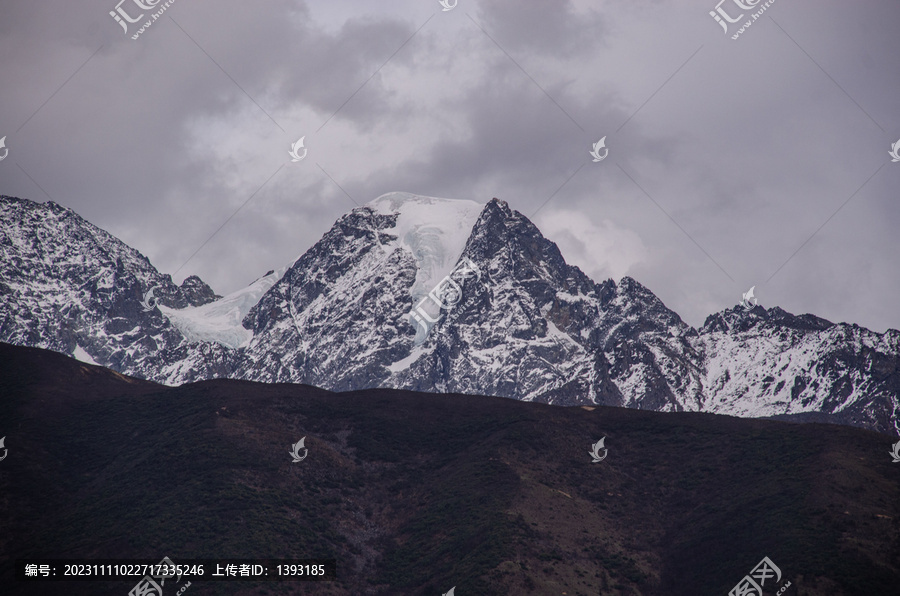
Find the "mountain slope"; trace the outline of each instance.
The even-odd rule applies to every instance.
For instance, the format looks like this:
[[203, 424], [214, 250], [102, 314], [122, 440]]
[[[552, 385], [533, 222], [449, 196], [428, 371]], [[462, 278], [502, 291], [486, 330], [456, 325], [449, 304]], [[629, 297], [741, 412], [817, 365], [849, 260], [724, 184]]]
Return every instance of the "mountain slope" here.
[[174, 309], [203, 306], [220, 298], [196, 276], [187, 277], [179, 288], [169, 276], [160, 274], [142, 254], [53, 201], [42, 204], [0, 195], [0, 251], [0, 340], [16, 344], [47, 348], [68, 354], [79, 354], [83, 358], [123, 372], [151, 379], [159, 378], [166, 366], [183, 358], [188, 351], [201, 351], [212, 361], [226, 353], [218, 344], [192, 346], [157, 309], [145, 310], [142, 301], [152, 287], [156, 299]]
[[[900, 571], [900, 478], [888, 454], [891, 438], [870, 431], [819, 424], [802, 425], [692, 413], [660, 413], [608, 407], [558, 407], [490, 397], [417, 393], [385, 389], [337, 394], [306, 386], [223, 380], [168, 387], [132, 379], [48, 351], [0, 344], [0, 376], [8, 457], [0, 463], [0, 516], [6, 523], [0, 537], [0, 583], [8, 595], [125, 594], [136, 582], [21, 583], [10, 579], [12, 559], [33, 557], [200, 558], [336, 558], [339, 581], [326, 583], [256, 584], [193, 581], [189, 592], [195, 595], [284, 593], [328, 595], [438, 595], [455, 586], [459, 595], [727, 594], [764, 556], [772, 559], [792, 586], [786, 594], [896, 595]], [[589, 446], [605, 435], [608, 452], [602, 463], [590, 463]], [[304, 435], [309, 457], [292, 464], [288, 447]]]
[[806, 412], [834, 413], [842, 423], [871, 427], [898, 432], [898, 420], [900, 388], [900, 332], [892, 329], [881, 335], [855, 325], [835, 324], [812, 315], [794, 316], [777, 307], [766, 309], [756, 307], [750, 311], [737, 307], [719, 315], [709, 317], [695, 341], [698, 351], [705, 355], [704, 385], [710, 398], [705, 405], [705, 410], [739, 416], [768, 416]]

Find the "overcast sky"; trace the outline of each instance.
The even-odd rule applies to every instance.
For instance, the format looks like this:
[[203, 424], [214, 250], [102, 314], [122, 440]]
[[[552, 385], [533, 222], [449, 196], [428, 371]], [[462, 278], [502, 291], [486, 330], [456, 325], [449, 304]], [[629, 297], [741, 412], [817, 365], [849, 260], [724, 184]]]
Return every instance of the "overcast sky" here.
[[[177, 0], [134, 40], [140, 26], [165, 3], [125, 0], [117, 5], [129, 18], [145, 15], [126, 32], [111, 15], [119, 0], [6, 0], [0, 6], [0, 129], [10, 154], [0, 163], [0, 193], [42, 202], [53, 199], [137, 249], [177, 282], [194, 273], [224, 295], [295, 259], [317, 241], [340, 215], [391, 190], [485, 202], [496, 196], [532, 219], [568, 260], [596, 280], [633, 276], [694, 326], [709, 314], [734, 305], [753, 284], [760, 304], [862, 325], [880, 332], [900, 325], [895, 296], [900, 295], [900, 167], [888, 154], [900, 137], [900, 1], [775, 0], [736, 40], [731, 38], [766, 2], [723, 0], [722, 13], [741, 20], [725, 32], [711, 15], [719, 0], [643, 1], [462, 0], [445, 12], [438, 0], [253, 0]], [[604, 135], [609, 157], [595, 164], [588, 151]], [[287, 151], [303, 135], [308, 154], [293, 164]]]

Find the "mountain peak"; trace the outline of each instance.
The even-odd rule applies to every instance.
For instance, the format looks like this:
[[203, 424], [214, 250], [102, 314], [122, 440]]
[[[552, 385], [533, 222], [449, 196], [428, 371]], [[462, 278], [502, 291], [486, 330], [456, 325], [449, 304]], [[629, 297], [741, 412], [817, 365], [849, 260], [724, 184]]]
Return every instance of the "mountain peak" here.
[[413, 209], [424, 207], [432, 207], [438, 205], [458, 205], [463, 204], [478, 205], [473, 201], [459, 199], [441, 198], [400, 191], [396, 191], [383, 194], [369, 202], [366, 206], [373, 208], [379, 213], [386, 215], [404, 212]]
[[432, 290], [435, 284], [447, 275], [458, 262], [475, 223], [484, 208], [481, 204], [468, 200], [448, 199], [418, 195], [404, 192], [392, 192], [379, 197], [367, 205], [378, 214], [392, 216], [393, 226], [379, 228], [378, 232], [393, 237], [396, 246], [406, 251], [414, 258], [416, 265], [416, 281], [410, 292], [414, 300], [420, 298]]
[[800, 332], [815, 332], [824, 331], [836, 325], [825, 319], [811, 314], [795, 315], [776, 306], [767, 309], [760, 305], [756, 305], [751, 308], [746, 308], [739, 303], [732, 307], [708, 316], [701, 328], [700, 332], [725, 332], [732, 329], [745, 331], [758, 325], [762, 325], [771, 328], [785, 328]]

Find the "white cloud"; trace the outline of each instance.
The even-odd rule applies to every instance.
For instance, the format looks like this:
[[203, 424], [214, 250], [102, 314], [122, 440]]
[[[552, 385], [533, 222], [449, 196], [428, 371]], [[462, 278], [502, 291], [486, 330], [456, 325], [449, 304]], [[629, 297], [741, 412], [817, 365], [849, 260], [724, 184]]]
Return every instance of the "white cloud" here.
[[578, 267], [594, 280], [600, 281], [611, 277], [616, 280], [627, 274], [634, 265], [645, 262], [648, 256], [648, 250], [639, 236], [633, 231], [620, 227], [606, 218], [597, 224], [580, 212], [562, 209], [550, 211], [545, 214], [537, 216], [535, 223], [546, 237], [556, 243], [568, 263]]

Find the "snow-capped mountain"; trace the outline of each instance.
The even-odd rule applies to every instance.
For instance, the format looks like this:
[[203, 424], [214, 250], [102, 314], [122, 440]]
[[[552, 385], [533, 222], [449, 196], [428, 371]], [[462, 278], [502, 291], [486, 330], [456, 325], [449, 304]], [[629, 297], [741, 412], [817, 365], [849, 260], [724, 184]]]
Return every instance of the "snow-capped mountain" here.
[[[811, 315], [795, 316], [776, 308], [734, 308], [710, 316], [699, 330], [686, 324], [647, 289], [631, 278], [595, 282], [564, 260], [558, 249], [525, 217], [497, 198], [485, 204], [391, 192], [339, 218], [322, 239], [289, 266], [267, 274], [243, 290], [219, 298], [196, 277], [177, 287], [134, 250], [60, 206], [0, 197], [2, 261], [0, 265], [0, 341], [49, 348], [132, 375], [171, 384], [223, 376], [269, 382], [298, 382], [336, 390], [387, 387], [431, 391], [496, 395], [563, 405], [597, 403], [663, 411], [704, 411], [751, 417], [818, 412], [831, 415], [831, 420], [891, 432], [900, 431], [900, 332], [875, 333], [854, 325], [834, 324]], [[157, 308], [146, 311], [144, 294], [156, 285]]]
[[[173, 283], [170, 276], [161, 274], [138, 252], [71, 211], [53, 202], [41, 204], [11, 197], [0, 196], [0, 294], [0, 340], [14, 344], [47, 348], [136, 376], [159, 378], [160, 368], [170, 361], [187, 355], [189, 343], [173, 324], [156, 310], [142, 305], [146, 291], [153, 287], [155, 297], [174, 310], [210, 304], [219, 297], [196, 276], [187, 277], [179, 288]], [[228, 351], [217, 343], [207, 346], [193, 345], [190, 349], [226, 355]]]

